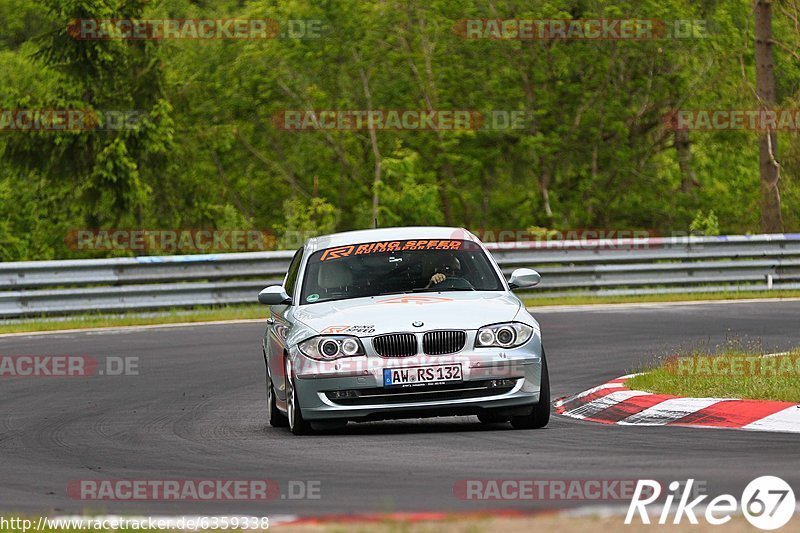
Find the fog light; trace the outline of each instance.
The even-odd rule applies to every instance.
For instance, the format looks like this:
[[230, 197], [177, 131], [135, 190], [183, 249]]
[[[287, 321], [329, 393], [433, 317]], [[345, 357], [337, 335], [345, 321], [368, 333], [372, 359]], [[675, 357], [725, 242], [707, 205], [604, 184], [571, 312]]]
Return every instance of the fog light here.
[[496, 380], [491, 380], [487, 383], [489, 388], [500, 388], [513, 387], [516, 381], [517, 380], [511, 379], [498, 379]]
[[334, 400], [343, 399], [356, 398], [359, 396], [355, 390], [341, 390], [339, 391], [332, 391], [328, 393], [329, 398]]

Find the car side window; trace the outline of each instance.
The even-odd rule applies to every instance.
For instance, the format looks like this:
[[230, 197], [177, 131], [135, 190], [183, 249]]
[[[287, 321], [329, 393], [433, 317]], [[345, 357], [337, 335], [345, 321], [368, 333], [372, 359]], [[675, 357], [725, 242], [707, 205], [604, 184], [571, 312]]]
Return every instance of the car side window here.
[[291, 297], [293, 297], [295, 284], [298, 276], [300, 264], [301, 264], [303, 253], [303, 248], [299, 248], [295, 254], [290, 264], [286, 279], [284, 288], [287, 294]]

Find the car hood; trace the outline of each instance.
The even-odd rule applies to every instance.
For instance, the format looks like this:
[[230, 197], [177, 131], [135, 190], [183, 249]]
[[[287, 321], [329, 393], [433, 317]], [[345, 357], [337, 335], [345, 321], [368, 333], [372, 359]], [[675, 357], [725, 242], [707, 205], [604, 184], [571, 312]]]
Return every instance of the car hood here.
[[[489, 324], [514, 320], [522, 304], [513, 294], [500, 292], [441, 292], [392, 295], [317, 303], [300, 307], [295, 314], [295, 319], [320, 333], [343, 333], [364, 336], [403, 331], [423, 331], [441, 329], [476, 329]], [[421, 326], [415, 324], [422, 321]]]

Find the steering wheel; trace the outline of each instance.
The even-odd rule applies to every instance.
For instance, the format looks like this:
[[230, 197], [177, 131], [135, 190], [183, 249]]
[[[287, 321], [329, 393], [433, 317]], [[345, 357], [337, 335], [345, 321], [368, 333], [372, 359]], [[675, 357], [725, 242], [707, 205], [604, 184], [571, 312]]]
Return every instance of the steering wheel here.
[[474, 290], [473, 286], [470, 282], [463, 278], [459, 277], [450, 277], [437, 284], [432, 285], [430, 289], [461, 289]]

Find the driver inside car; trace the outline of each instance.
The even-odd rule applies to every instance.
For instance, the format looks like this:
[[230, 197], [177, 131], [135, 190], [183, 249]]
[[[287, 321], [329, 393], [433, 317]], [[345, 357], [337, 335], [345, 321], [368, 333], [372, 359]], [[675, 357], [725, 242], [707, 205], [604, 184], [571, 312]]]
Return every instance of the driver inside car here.
[[459, 260], [453, 256], [446, 256], [439, 266], [435, 267], [434, 272], [428, 284], [425, 288], [430, 288], [444, 281], [449, 278], [459, 278], [461, 274], [461, 265]]

